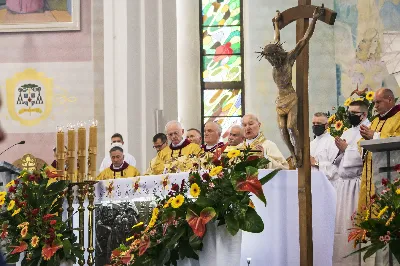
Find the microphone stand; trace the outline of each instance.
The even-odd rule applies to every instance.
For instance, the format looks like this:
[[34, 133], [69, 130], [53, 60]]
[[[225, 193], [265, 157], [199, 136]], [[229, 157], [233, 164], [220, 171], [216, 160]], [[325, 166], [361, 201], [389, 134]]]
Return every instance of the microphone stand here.
[[21, 141], [17, 143], [16, 143], [8, 148], [2, 152], [0, 154], [1, 155], [13, 147], [20, 144], [24, 144], [25, 142], [26, 141]]

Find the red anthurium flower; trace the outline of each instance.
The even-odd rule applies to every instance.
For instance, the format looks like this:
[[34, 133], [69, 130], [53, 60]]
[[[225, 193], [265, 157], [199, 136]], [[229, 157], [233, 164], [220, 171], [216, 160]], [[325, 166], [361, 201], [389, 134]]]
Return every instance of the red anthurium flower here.
[[54, 171], [49, 170], [51, 169], [46, 169], [46, 174], [48, 178], [54, 178], [61, 177], [61, 175]]
[[246, 167], [246, 178], [243, 180], [237, 180], [236, 183], [236, 190], [239, 191], [245, 191], [250, 192], [257, 196], [260, 200], [266, 204], [266, 200], [263, 192], [262, 185], [258, 178], [258, 169], [253, 167]]
[[59, 249], [63, 246], [59, 245], [61, 246], [49, 245], [45, 245], [42, 249], [42, 256], [44, 260], [50, 260], [51, 258], [57, 251]]
[[22, 241], [21, 241], [19, 246], [9, 246], [14, 248], [14, 250], [9, 254], [15, 254], [23, 252], [26, 250], [27, 250], [28, 246], [28, 244], [26, 242]]
[[206, 208], [205, 208], [200, 212], [200, 216], [190, 209], [189, 208], [186, 217], [186, 219], [189, 225], [192, 229], [195, 235], [196, 235], [201, 238], [202, 237], [203, 237], [206, 231], [206, 224], [215, 217], [216, 213], [213, 207], [208, 207]]
[[139, 245], [139, 256], [143, 255], [150, 246], [150, 240], [149, 236], [145, 235], [141, 240], [140, 244]]

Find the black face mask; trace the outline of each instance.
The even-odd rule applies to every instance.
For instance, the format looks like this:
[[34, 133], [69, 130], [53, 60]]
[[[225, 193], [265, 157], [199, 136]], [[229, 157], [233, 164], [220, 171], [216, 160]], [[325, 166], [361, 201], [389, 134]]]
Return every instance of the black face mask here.
[[361, 116], [354, 114], [349, 113], [348, 116], [350, 124], [355, 127], [359, 125], [361, 122]]
[[326, 124], [321, 124], [323, 125], [313, 125], [312, 128], [314, 135], [318, 136], [322, 135], [325, 131]]

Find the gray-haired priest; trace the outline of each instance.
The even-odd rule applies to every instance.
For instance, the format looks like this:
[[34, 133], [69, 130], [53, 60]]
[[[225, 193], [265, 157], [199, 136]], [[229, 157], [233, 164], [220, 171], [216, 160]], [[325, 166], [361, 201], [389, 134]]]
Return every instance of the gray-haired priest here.
[[245, 141], [242, 145], [237, 147], [250, 146], [251, 149], [261, 151], [265, 158], [266, 158], [270, 161], [267, 167], [269, 169], [288, 169], [289, 165], [275, 143], [267, 139], [260, 130], [261, 124], [256, 116], [252, 114], [245, 114], [242, 119], [242, 125], [244, 132]]

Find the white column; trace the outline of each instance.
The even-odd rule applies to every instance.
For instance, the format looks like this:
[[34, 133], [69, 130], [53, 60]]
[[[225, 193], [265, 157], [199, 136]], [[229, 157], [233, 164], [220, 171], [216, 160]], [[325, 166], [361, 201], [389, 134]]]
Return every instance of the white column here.
[[202, 125], [201, 116], [200, 71], [200, 56], [199, 11], [199, 1], [187, 0], [176, 0], [177, 20], [177, 55], [178, 77], [177, 81], [178, 87], [178, 115], [181, 121], [184, 125], [186, 129], [192, 127], [200, 129]]
[[110, 138], [116, 132], [120, 133], [124, 138], [125, 146], [128, 147], [129, 140], [128, 131], [128, 122], [127, 117], [128, 111], [127, 90], [128, 92], [127, 71], [127, 21], [127, 0], [109, 1], [111, 0], [103, 0], [104, 8], [104, 92], [105, 132], [105, 150], [108, 151]]

